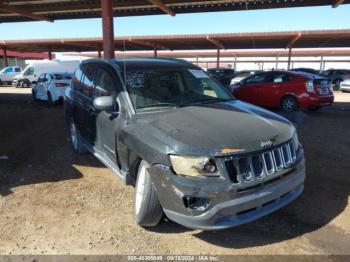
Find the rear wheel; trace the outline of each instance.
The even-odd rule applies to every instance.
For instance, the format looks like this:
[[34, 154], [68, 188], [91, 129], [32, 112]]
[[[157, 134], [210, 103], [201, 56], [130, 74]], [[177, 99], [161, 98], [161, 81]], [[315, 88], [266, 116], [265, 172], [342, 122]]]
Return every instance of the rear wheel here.
[[81, 137], [76, 125], [73, 119], [71, 119], [70, 124], [70, 137], [71, 145], [75, 153], [79, 154], [83, 154], [87, 153], [87, 151], [86, 149], [83, 145]]
[[134, 218], [136, 223], [141, 226], [146, 227], [150, 227], [158, 225], [163, 215], [163, 211], [156, 194], [154, 186], [151, 180], [150, 174], [146, 169], [150, 166], [146, 161], [142, 161], [139, 165], [136, 183], [135, 189], [134, 202]]
[[298, 103], [295, 97], [291, 96], [287, 96], [283, 98], [281, 102], [281, 109], [286, 112], [293, 112], [297, 110], [298, 108]]

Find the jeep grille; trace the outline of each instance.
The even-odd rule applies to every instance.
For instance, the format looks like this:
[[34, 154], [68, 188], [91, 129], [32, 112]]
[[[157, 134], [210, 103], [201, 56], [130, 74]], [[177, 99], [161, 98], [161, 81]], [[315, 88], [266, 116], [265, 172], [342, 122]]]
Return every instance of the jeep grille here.
[[276, 148], [247, 156], [239, 157], [233, 157], [225, 160], [225, 164], [228, 174], [232, 182], [235, 183], [249, 182], [266, 177], [271, 176], [276, 173], [289, 168], [295, 163], [296, 159], [296, 147], [292, 141], [291, 141]]

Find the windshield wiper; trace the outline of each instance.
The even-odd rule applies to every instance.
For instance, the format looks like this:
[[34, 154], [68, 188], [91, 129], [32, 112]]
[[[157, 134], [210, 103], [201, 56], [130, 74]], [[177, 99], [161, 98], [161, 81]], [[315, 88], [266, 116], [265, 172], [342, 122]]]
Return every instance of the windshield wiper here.
[[137, 108], [138, 109], [152, 108], [161, 107], [175, 107], [179, 106], [177, 104], [169, 103], [157, 103], [155, 104], [151, 104], [142, 106]]
[[196, 101], [182, 104], [181, 106], [187, 106], [196, 105], [212, 103], [221, 102], [227, 102], [235, 100], [231, 98], [227, 99], [219, 98], [212, 98], [214, 99], [209, 99]]

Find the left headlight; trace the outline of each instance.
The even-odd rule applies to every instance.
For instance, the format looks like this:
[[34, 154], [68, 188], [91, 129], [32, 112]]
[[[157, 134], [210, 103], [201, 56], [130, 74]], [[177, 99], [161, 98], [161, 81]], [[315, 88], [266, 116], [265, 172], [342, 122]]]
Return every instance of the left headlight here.
[[217, 169], [216, 165], [215, 165], [214, 161], [207, 157], [200, 157], [184, 156], [170, 155], [170, 159], [172, 164], [173, 169], [177, 175], [187, 176], [189, 177], [212, 176], [218, 176]]

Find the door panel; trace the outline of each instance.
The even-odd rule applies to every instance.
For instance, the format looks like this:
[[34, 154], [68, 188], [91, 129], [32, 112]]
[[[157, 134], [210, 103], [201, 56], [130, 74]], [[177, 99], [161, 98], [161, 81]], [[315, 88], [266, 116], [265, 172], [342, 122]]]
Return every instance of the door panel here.
[[[95, 144], [104, 154], [107, 158], [115, 164], [118, 165], [117, 152], [116, 153], [117, 147], [118, 131], [124, 122], [120, 116], [120, 114], [115, 111], [110, 112], [93, 110], [92, 114], [95, 115], [89, 120], [95, 123], [91, 123], [91, 128], [94, 128], [93, 132], [96, 134], [96, 139]], [[94, 98], [102, 96], [113, 96], [115, 103], [115, 109], [117, 106], [117, 101], [118, 95], [121, 90], [121, 86], [120, 82], [118, 78], [111, 68], [99, 66], [96, 70], [95, 81]]]

